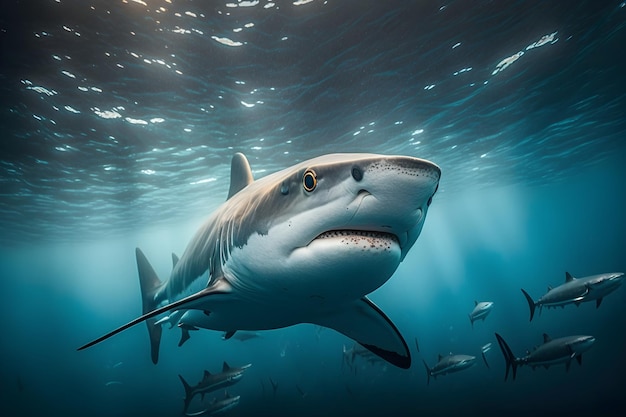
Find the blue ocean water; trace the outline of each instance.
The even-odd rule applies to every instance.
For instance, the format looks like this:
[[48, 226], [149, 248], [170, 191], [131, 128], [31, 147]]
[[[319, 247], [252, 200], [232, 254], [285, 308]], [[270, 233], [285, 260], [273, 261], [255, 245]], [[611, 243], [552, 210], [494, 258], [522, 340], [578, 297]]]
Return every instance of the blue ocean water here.
[[[564, 282], [566, 270], [577, 276], [626, 270], [625, 168], [626, 88], [622, 51], [626, 36], [626, 5], [619, 1], [285, 1], [85, 1], [9, 1], [0, 13], [0, 127], [0, 294], [4, 327], [0, 345], [0, 409], [2, 415], [181, 415], [184, 392], [178, 375], [195, 384], [205, 369], [217, 373], [225, 361], [234, 366], [253, 363], [240, 382], [227, 389], [242, 400], [228, 415], [560, 415], [621, 415], [626, 407], [623, 392], [626, 311], [623, 287], [606, 297], [599, 309], [592, 303], [544, 311], [531, 321], [521, 287], [537, 299], [547, 288]], [[141, 306], [134, 249], [141, 247], [162, 279], [171, 271], [171, 252], [181, 254], [199, 224], [227, 197], [231, 155], [245, 152], [257, 178], [319, 154], [338, 152], [368, 152], [411, 155], [432, 160], [442, 168], [442, 178], [420, 238], [392, 278], [370, 296], [396, 324], [412, 348], [413, 363], [408, 371], [359, 358], [349, 367], [342, 353], [354, 343], [332, 330], [306, 325], [261, 332], [251, 340], [222, 340], [221, 332], [199, 331], [181, 348], [179, 329], [164, 330], [160, 364], [152, 365], [145, 325], [137, 326], [83, 352], [75, 348], [139, 315]], [[493, 333], [500, 333], [518, 356], [542, 342], [542, 336], [593, 335], [597, 340], [579, 365], [518, 369], [517, 379], [504, 381], [505, 363]], [[440, 353], [477, 355], [475, 367], [428, 382], [422, 359], [432, 367]], [[467, 318], [476, 300], [495, 302], [490, 316], [472, 326]], [[480, 347], [492, 343], [484, 366]]]

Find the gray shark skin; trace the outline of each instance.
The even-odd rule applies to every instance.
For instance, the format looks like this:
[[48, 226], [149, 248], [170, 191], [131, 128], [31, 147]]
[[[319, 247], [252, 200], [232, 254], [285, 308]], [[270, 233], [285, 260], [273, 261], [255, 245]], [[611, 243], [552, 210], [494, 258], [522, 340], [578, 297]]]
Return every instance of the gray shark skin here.
[[487, 302], [481, 302], [475, 301], [475, 307], [469, 315], [469, 318], [473, 329], [474, 321], [482, 319], [484, 321], [487, 316], [491, 311], [493, 307], [494, 302], [485, 301]]
[[214, 398], [206, 409], [198, 412], [191, 413], [185, 412], [184, 415], [190, 417], [199, 417], [210, 416], [220, 414], [233, 408], [239, 404], [240, 399], [240, 395], [234, 396], [230, 395], [226, 390], [222, 399]]
[[499, 334], [495, 333], [496, 337], [505, 359], [506, 364], [505, 381], [507, 380], [511, 367], [512, 369], [512, 377], [515, 381], [517, 366], [528, 365], [534, 369], [538, 366], [542, 366], [548, 369], [551, 365], [564, 363], [567, 371], [569, 371], [572, 359], [576, 359], [580, 366], [582, 363], [582, 353], [591, 348], [595, 341], [595, 337], [587, 335], [568, 336], [555, 339], [551, 339], [547, 334], [543, 334], [544, 343], [522, 357], [516, 357], [512, 352], [509, 346]]
[[198, 384], [194, 386], [189, 385], [184, 378], [180, 374], [179, 377], [185, 390], [184, 407], [184, 413], [186, 413], [192, 400], [196, 395], [200, 395], [203, 400], [205, 395], [205, 394], [233, 385], [242, 379], [244, 371], [252, 365], [248, 364], [240, 367], [230, 367], [225, 361], [223, 364], [222, 372], [216, 374], [212, 374], [208, 371], [204, 371], [203, 379]]
[[545, 306], [549, 308], [571, 304], [579, 305], [581, 302], [596, 301], [596, 308], [599, 307], [604, 297], [618, 288], [623, 281], [624, 273], [620, 272], [607, 273], [578, 278], [573, 277], [569, 272], [565, 272], [566, 278], [564, 283], [554, 288], [548, 286], [548, 291], [536, 301], [523, 289], [521, 289], [528, 303], [530, 311], [530, 321], [532, 321], [536, 307], [541, 309]]
[[439, 354], [437, 364], [430, 368], [424, 360], [423, 361], [427, 374], [427, 385], [429, 384], [431, 375], [435, 380], [437, 376], [460, 371], [467, 369], [475, 364], [475, 357], [468, 355], [455, 355], [451, 354], [446, 356]]
[[[383, 285], [393, 274], [421, 233], [429, 206], [438, 187], [441, 169], [430, 161], [412, 157], [371, 154], [337, 154], [323, 155], [253, 181], [249, 165], [243, 154], [235, 154], [231, 166], [231, 186], [228, 200], [217, 208], [195, 234], [165, 282], [161, 282], [141, 250], [136, 250], [144, 315], [78, 348], [85, 349], [145, 320], [150, 334], [152, 361], [158, 363], [161, 326], [155, 324], [157, 315], [175, 310], [185, 310], [178, 324], [190, 328], [204, 328], [226, 332], [276, 329], [300, 323], [309, 323], [331, 328], [354, 340], [392, 364], [407, 369], [412, 360], [406, 342], [394, 324], [366, 295]], [[198, 282], [201, 290], [192, 292]]]

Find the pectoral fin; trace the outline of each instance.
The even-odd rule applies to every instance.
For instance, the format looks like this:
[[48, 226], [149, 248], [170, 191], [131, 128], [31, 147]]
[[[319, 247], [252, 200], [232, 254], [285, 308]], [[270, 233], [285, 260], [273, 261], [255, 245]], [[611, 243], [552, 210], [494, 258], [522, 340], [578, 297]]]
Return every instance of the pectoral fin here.
[[[154, 317], [166, 312], [177, 309], [186, 309], [193, 308], [207, 297], [222, 294], [228, 294], [230, 291], [230, 285], [224, 280], [218, 280], [210, 286], [196, 293], [177, 301], [146, 313], [122, 326], [78, 348], [77, 350], [82, 350], [92, 346], [105, 340], [139, 323], [149, 320], [154, 321]], [[153, 350], [153, 361], [156, 363], [154, 359], [154, 347]], [[155, 327], [161, 329], [160, 325]]]
[[365, 297], [347, 305], [342, 310], [334, 310], [333, 312], [317, 318], [313, 323], [331, 328], [353, 339], [375, 354], [394, 365], [404, 369], [409, 368], [411, 363], [410, 352], [406, 342], [392, 321], [368, 298]]

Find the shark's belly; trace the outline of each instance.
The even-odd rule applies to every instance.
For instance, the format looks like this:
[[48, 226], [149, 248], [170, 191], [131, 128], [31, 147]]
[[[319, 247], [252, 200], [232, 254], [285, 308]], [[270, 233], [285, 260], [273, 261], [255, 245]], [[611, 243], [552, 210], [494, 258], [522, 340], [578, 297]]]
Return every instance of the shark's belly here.
[[568, 362], [574, 357], [575, 353], [567, 345], [557, 346], [555, 344], [556, 339], [539, 347], [530, 354], [527, 358], [527, 363], [532, 366], [546, 366]]
[[189, 310], [179, 322], [191, 326], [223, 331], [240, 330], [265, 330], [285, 327], [304, 322], [315, 322], [316, 318], [374, 291], [390, 278], [399, 264], [401, 251], [396, 240], [374, 239], [363, 236], [337, 236], [294, 250], [287, 257], [270, 251], [260, 243], [258, 247], [266, 250], [251, 251], [255, 244], [253, 239], [245, 247], [233, 249], [223, 267], [224, 279], [229, 282], [230, 290], [228, 294], [207, 298], [206, 309]]
[[588, 291], [586, 287], [579, 287], [575, 288], [562, 289], [557, 291], [550, 292], [542, 297], [540, 303], [545, 306], [561, 306], [573, 303], [577, 303], [585, 301], [588, 294]]
[[253, 238], [246, 247], [234, 249], [231, 256], [224, 266], [224, 274], [233, 287], [233, 293], [244, 299], [261, 304], [265, 303], [273, 306], [294, 304], [304, 307], [325, 306], [361, 298], [378, 288], [392, 276], [400, 263], [401, 251], [397, 241], [387, 237], [375, 237], [362, 235], [350, 236], [340, 234], [311, 242], [308, 246], [295, 249], [286, 254], [270, 252], [264, 244], [262, 237], [256, 237], [257, 243]]
[[548, 356], [532, 357], [528, 359], [527, 364], [533, 367], [536, 366], [548, 366], [552, 365], [565, 363], [571, 360], [572, 357], [565, 355], [561, 356]]

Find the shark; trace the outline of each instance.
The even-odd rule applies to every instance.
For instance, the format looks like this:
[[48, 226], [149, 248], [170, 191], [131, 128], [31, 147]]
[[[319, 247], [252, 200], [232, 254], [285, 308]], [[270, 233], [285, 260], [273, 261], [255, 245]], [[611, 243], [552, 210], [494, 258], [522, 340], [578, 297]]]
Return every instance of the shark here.
[[431, 376], [435, 378], [439, 375], [443, 375], [464, 370], [469, 368], [475, 364], [475, 356], [459, 354], [450, 354], [445, 356], [438, 354], [438, 361], [431, 369], [424, 359], [423, 361], [427, 374], [427, 385], [429, 384]]
[[573, 277], [569, 272], [565, 272], [565, 283], [553, 288], [550, 285], [547, 292], [536, 301], [523, 289], [521, 289], [528, 303], [530, 311], [530, 321], [532, 321], [536, 308], [564, 306], [568, 304], [575, 304], [577, 307], [581, 302], [595, 301], [597, 309], [602, 302], [604, 297], [618, 288], [623, 283], [624, 273], [620, 272], [605, 273], [579, 278]]
[[495, 333], [496, 338], [504, 356], [506, 364], [505, 381], [507, 380], [511, 367], [512, 369], [512, 378], [515, 379], [518, 366], [529, 365], [534, 369], [539, 366], [543, 366], [547, 369], [554, 364], [565, 363], [566, 371], [569, 371], [572, 359], [576, 359], [580, 366], [582, 363], [582, 354], [586, 351], [591, 348], [595, 341], [595, 336], [583, 335], [569, 336], [553, 339], [548, 334], [544, 333], [543, 336], [544, 343], [540, 345], [522, 357], [516, 357], [512, 352], [509, 346], [499, 334]]
[[207, 370], [205, 370], [201, 381], [193, 387], [180, 375], [179, 376], [185, 390], [184, 407], [184, 412], [187, 411], [192, 400], [196, 395], [200, 395], [203, 400], [206, 393], [233, 385], [241, 380], [245, 370], [249, 368], [252, 364], [247, 364], [240, 367], [230, 367], [226, 361], [224, 361], [222, 370], [220, 373], [212, 374]]
[[494, 303], [489, 301], [481, 302], [475, 301], [475, 306], [471, 313], [469, 313], [469, 318], [473, 328], [474, 321], [482, 319], [484, 321], [487, 316], [491, 311]]
[[213, 398], [208, 407], [204, 410], [196, 412], [191, 413], [185, 412], [184, 415], [190, 417], [201, 417], [215, 415], [220, 414], [226, 411], [230, 410], [238, 405], [240, 400], [240, 395], [234, 396], [225, 391], [224, 396], [222, 399]]
[[393, 365], [405, 369], [410, 367], [411, 357], [406, 341], [390, 318], [367, 296], [389, 280], [414, 244], [422, 231], [428, 210], [438, 189], [441, 173], [439, 166], [427, 160], [409, 156], [359, 153], [343, 153], [322, 155], [254, 180], [248, 160], [242, 153], [236, 153], [231, 162], [230, 188], [226, 201], [216, 208], [196, 232], [175, 264], [168, 279], [162, 282], [141, 250], [135, 248], [142, 299], [142, 315], [78, 348], [82, 350], [99, 343], [141, 322], [147, 323], [153, 363], [158, 363], [161, 327], [155, 324], [159, 315], [177, 310], [184, 310], [178, 325], [203, 328], [225, 332], [269, 330], [305, 323], [328, 327], [352, 339]]

